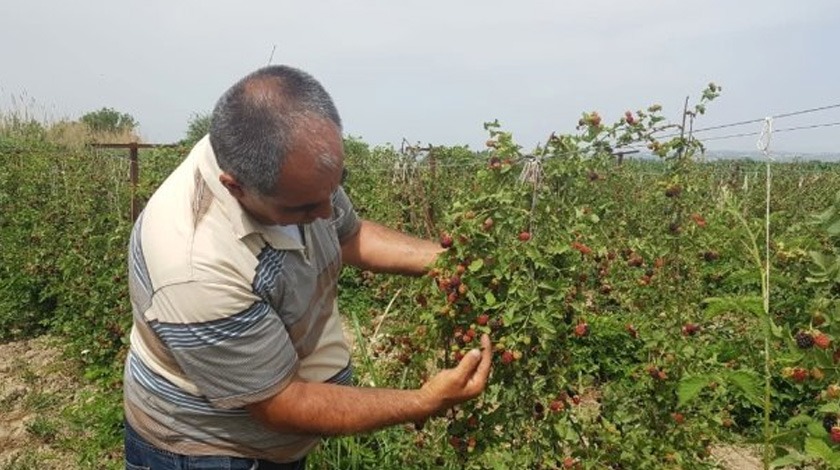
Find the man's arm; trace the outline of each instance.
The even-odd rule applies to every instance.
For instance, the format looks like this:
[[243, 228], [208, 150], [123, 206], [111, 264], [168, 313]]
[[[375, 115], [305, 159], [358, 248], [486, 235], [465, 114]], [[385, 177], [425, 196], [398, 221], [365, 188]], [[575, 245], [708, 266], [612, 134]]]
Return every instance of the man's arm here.
[[392, 229], [371, 221], [362, 220], [360, 228], [357, 232], [342, 243], [342, 257], [344, 263], [366, 270], [377, 272], [412, 275], [421, 275], [425, 273], [443, 249], [436, 243], [411, 236]]
[[319, 435], [341, 435], [362, 433], [401, 423], [419, 422], [459, 403], [476, 397], [484, 390], [490, 370], [492, 351], [489, 337], [484, 335], [481, 342], [483, 351], [474, 350], [467, 354], [455, 368], [441, 371], [418, 390], [401, 390], [374, 388], [359, 388], [331, 384], [294, 381], [273, 397], [246, 407], [253, 416], [270, 428], [280, 432]]

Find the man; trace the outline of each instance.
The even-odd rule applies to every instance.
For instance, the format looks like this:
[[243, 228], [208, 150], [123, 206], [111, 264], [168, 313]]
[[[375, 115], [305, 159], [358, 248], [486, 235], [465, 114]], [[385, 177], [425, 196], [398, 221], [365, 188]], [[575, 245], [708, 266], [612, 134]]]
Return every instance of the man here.
[[481, 393], [486, 384], [491, 362], [490, 339], [482, 337], [482, 351], [471, 351], [456, 368], [441, 371], [416, 391], [350, 387], [350, 356], [336, 308], [337, 281], [342, 262], [373, 271], [417, 275], [424, 273], [440, 251], [439, 246], [358, 218], [340, 184], [344, 168], [340, 117], [330, 97], [317, 81], [303, 71], [275, 65], [257, 71], [240, 80], [221, 97], [214, 110], [210, 132], [153, 195], [132, 231], [129, 253], [130, 288], [134, 319], [125, 374], [126, 468], [233, 468], [304, 469], [306, 455], [323, 436], [359, 433], [405, 422], [418, 422]]

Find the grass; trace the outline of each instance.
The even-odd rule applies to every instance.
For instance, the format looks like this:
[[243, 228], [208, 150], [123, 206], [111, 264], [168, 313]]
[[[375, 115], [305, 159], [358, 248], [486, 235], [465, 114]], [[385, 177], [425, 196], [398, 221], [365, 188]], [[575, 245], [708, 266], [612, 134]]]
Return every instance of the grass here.
[[119, 143], [142, 142], [142, 136], [134, 130], [128, 129], [116, 132], [95, 131], [77, 120], [67, 117], [56, 118], [43, 106], [24, 92], [19, 95], [11, 97], [11, 105], [5, 109], [0, 106], [0, 138], [21, 139], [35, 139], [69, 149], [80, 149], [92, 143]]

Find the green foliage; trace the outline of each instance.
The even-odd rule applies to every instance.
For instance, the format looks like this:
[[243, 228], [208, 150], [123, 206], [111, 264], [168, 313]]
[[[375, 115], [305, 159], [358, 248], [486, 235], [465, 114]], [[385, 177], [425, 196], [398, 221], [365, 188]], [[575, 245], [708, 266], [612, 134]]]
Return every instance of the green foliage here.
[[[701, 162], [702, 145], [686, 135], [663, 140], [656, 136], [680, 131], [655, 106], [627, 113], [611, 125], [595, 112], [584, 113], [574, 135], [552, 135], [547, 142], [528, 152], [497, 122], [487, 124], [490, 140], [482, 151], [434, 146], [371, 147], [355, 137], [344, 140], [348, 174], [344, 185], [361, 215], [427, 238], [450, 237], [453, 244], [428, 277], [408, 279], [344, 269], [340, 281], [340, 305], [355, 339], [356, 380], [361, 385], [417, 387], [434, 371], [455, 364], [460, 356], [477, 345], [481, 333], [490, 333], [495, 347], [493, 376], [486, 393], [415, 430], [414, 425], [328, 441], [310, 459], [311, 468], [709, 468], [708, 447], [718, 440], [769, 441], [777, 464], [834, 465], [838, 449], [822, 422], [840, 412], [840, 389], [835, 338], [840, 338], [837, 235], [836, 195], [840, 189], [840, 167], [827, 164], [773, 164], [771, 283], [763, 280], [764, 166], [749, 162]], [[66, 425], [88, 431], [76, 443], [81, 463], [92, 468], [118, 465], [112, 449], [119, 446], [119, 384], [130, 319], [125, 273], [130, 193], [125, 159], [92, 149], [69, 150], [46, 144], [34, 126], [28, 131], [0, 135], [0, 336], [8, 340], [49, 330], [65, 336], [69, 354], [83, 362], [85, 377], [98, 383], [102, 392], [65, 411]], [[141, 152], [141, 183], [133, 191], [142, 203], [186, 154], [186, 148]], [[613, 151], [632, 143], [644, 143], [657, 158], [619, 161]], [[688, 124], [703, 112], [720, 89], [711, 85], [687, 115]], [[800, 332], [828, 337], [828, 346], [800, 348], [795, 340]], [[55, 435], [51, 421], [34, 422], [30, 431], [48, 440]], [[195, 115], [186, 140], [203, 137], [203, 115]], [[801, 191], [803, 168], [815, 170], [808, 191]]]
[[188, 123], [188, 127], [184, 139], [181, 141], [182, 145], [188, 146], [192, 146], [209, 133], [212, 117], [212, 113], [208, 112], [201, 112], [192, 115]]
[[104, 107], [98, 110], [89, 112], [80, 117], [80, 121], [95, 132], [118, 133], [135, 130], [139, 124], [134, 117], [127, 113], [123, 113], [109, 107]]

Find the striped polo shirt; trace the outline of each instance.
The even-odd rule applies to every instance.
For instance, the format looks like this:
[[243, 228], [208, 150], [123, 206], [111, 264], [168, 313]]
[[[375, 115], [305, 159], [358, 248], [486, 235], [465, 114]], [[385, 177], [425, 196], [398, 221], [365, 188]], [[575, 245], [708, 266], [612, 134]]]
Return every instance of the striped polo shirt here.
[[357, 232], [360, 222], [352, 205], [341, 187], [333, 195], [333, 218], [299, 226], [300, 237], [289, 236], [288, 228], [263, 226], [248, 215], [218, 180], [221, 172], [206, 136], [154, 193], [132, 230], [129, 249], [129, 278], [133, 317], [130, 348], [125, 367], [124, 400], [126, 419], [147, 441], [167, 451], [191, 455], [227, 455], [281, 461], [299, 460], [319, 442], [317, 436], [281, 434], [262, 426], [243, 407], [278, 394], [293, 378], [314, 382], [350, 383], [349, 350], [345, 342], [336, 305], [337, 282], [341, 265], [340, 243]]

